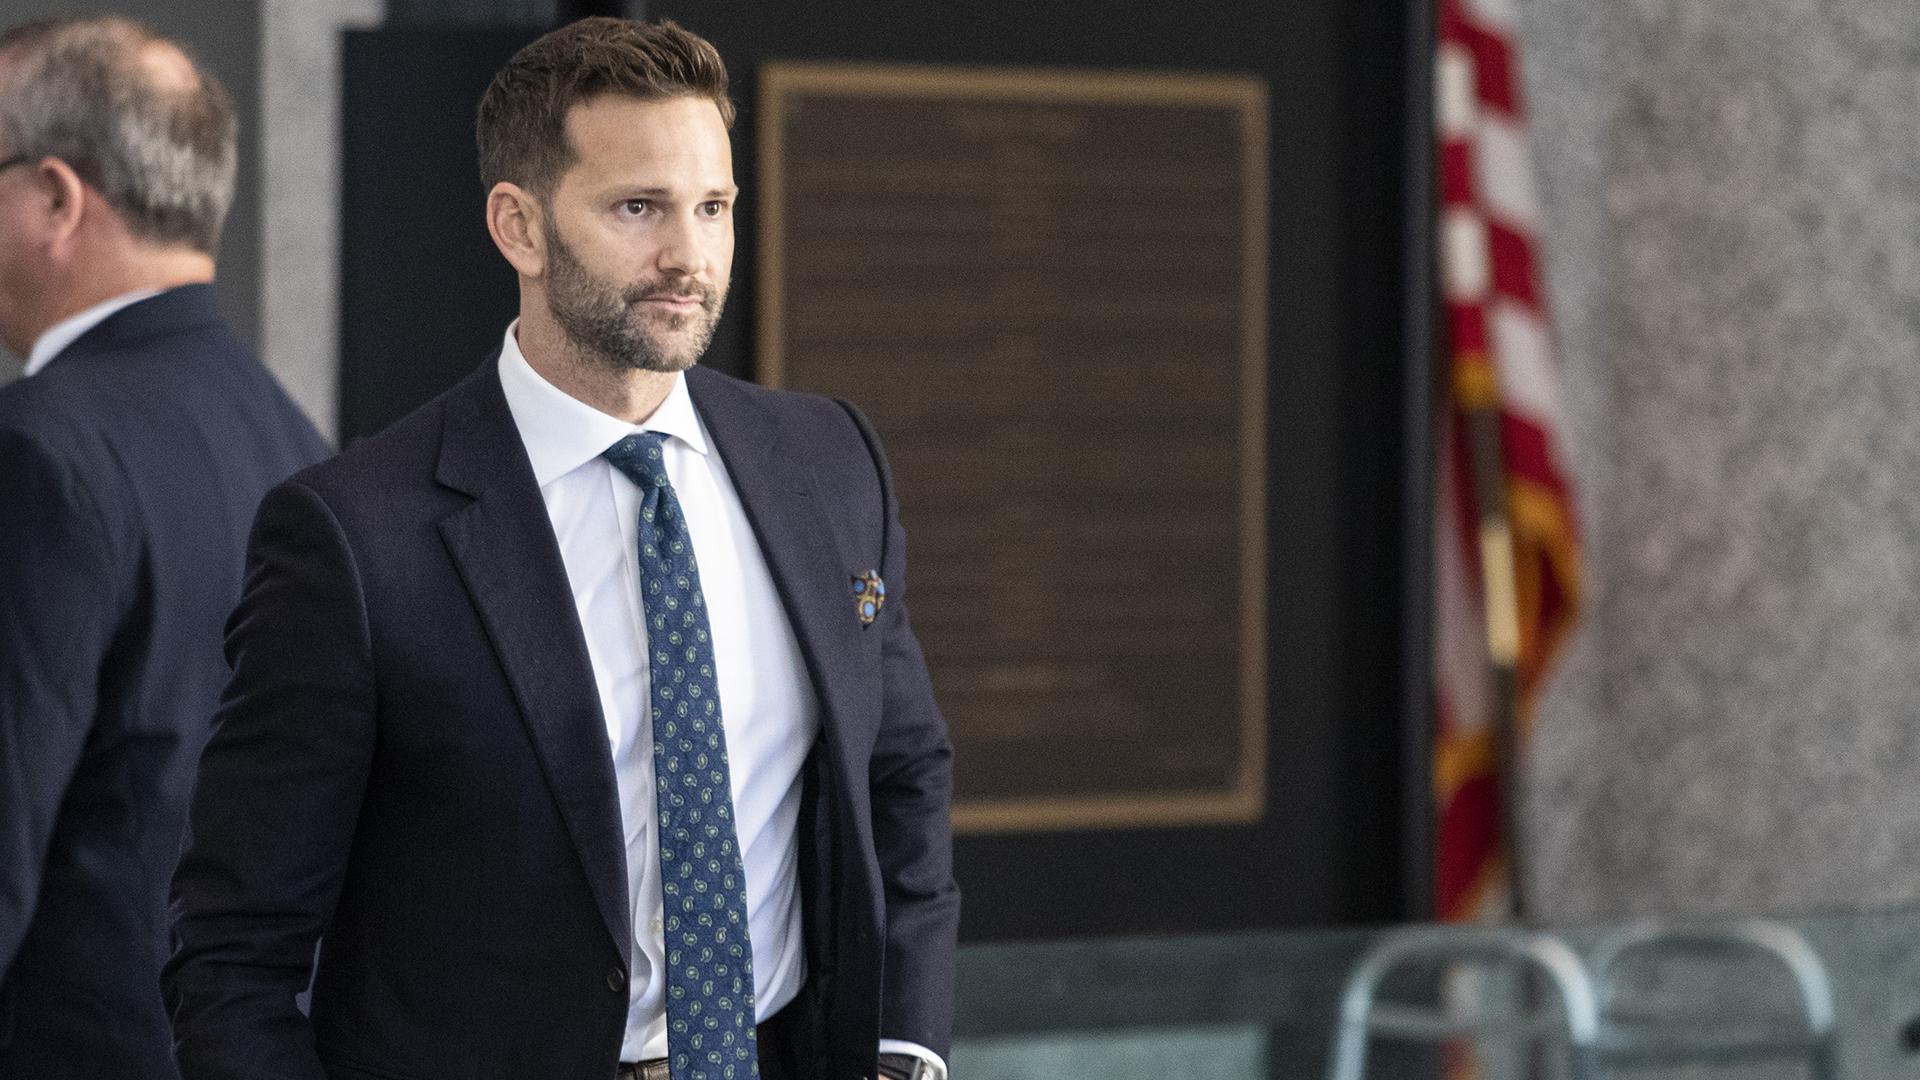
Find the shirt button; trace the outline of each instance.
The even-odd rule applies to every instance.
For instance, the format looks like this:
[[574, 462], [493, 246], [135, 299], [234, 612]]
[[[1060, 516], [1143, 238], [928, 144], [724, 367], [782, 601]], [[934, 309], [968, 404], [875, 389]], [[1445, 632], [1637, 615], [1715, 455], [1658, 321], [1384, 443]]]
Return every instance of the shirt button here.
[[622, 970], [616, 967], [609, 970], [606, 980], [609, 989], [617, 993], [625, 989], [626, 983], [626, 975]]
[[660, 918], [656, 917], [650, 920], [649, 925], [650, 931], [656, 936], [662, 935], [663, 929], [663, 924]]

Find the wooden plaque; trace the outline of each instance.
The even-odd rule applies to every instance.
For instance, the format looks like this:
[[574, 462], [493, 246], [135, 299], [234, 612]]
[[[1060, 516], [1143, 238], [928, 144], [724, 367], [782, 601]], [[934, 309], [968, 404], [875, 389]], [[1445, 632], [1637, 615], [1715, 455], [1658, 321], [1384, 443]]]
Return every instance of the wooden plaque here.
[[1267, 118], [1264, 86], [1248, 77], [777, 63], [764, 69], [760, 110], [759, 371], [764, 382], [850, 398], [871, 417], [888, 449], [909, 530], [912, 616], [957, 746], [956, 829], [973, 832], [1241, 822], [1258, 819], [1265, 799]]

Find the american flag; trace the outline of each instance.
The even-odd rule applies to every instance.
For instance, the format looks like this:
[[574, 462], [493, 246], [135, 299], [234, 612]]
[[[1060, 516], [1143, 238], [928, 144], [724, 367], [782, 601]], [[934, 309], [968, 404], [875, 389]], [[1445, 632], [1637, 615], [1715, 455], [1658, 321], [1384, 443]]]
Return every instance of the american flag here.
[[1539, 264], [1541, 217], [1528, 147], [1520, 81], [1515, 0], [1439, 0], [1435, 65], [1440, 204], [1438, 241], [1447, 344], [1437, 432], [1434, 651], [1437, 710], [1433, 769], [1437, 911], [1447, 921], [1495, 919], [1521, 913], [1513, 851], [1515, 820], [1510, 778], [1548, 673], [1577, 616], [1580, 592], [1580, 555], [1572, 497], [1561, 452], [1564, 421], [1557, 362]]

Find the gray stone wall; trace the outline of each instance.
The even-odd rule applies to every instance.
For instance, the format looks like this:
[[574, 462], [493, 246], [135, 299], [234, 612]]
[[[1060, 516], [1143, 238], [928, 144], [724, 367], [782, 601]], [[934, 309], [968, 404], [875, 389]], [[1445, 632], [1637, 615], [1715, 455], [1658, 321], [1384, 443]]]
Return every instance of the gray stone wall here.
[[258, 147], [264, 162], [261, 357], [327, 437], [337, 438], [339, 363], [340, 100], [342, 36], [346, 29], [379, 26], [384, 15], [382, 0], [340, 0], [320, 5], [301, 0], [261, 0], [264, 131]]
[[1530, 776], [1529, 878], [1544, 916], [1558, 921], [1650, 911], [1768, 911], [1901, 904], [1920, 899], [1920, 390], [1920, 7], [1909, 0], [1525, 0], [1520, 11], [1549, 245], [1548, 273], [1564, 354], [1571, 449], [1585, 527], [1590, 598], [1585, 625], [1542, 711]]

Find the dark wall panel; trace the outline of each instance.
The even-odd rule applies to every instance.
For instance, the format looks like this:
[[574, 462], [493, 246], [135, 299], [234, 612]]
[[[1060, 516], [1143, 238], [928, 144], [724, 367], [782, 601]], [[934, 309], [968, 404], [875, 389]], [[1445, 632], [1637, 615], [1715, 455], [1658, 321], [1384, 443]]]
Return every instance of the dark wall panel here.
[[[736, 129], [737, 160], [747, 192], [754, 191], [751, 112], [758, 63], [772, 58], [1238, 71], [1264, 77], [1271, 92], [1273, 177], [1272, 430], [1273, 731], [1269, 814], [1260, 826], [962, 838], [958, 848], [969, 938], [1175, 931], [1393, 918], [1402, 913], [1399, 686], [1402, 299], [1404, 22], [1396, 5], [1195, 3], [1128, 8], [1082, 3], [1037, 5], [998, 0], [962, 4], [864, 0], [762, 4], [655, 1], [648, 13], [678, 20], [715, 41], [735, 73], [736, 97], [748, 111]], [[736, 297], [717, 362], [749, 370], [754, 280], [749, 242], [735, 271]], [[1160, 212], [1144, 192], [1141, 204], [1115, 212]]]
[[340, 433], [343, 445], [380, 429], [450, 386], [496, 347], [518, 308], [517, 280], [486, 231], [473, 130], [473, 111], [496, 70], [538, 31], [402, 27], [346, 33], [343, 57], [343, 108]]

